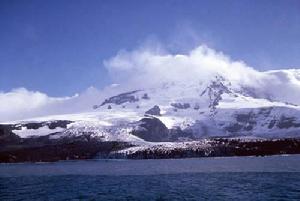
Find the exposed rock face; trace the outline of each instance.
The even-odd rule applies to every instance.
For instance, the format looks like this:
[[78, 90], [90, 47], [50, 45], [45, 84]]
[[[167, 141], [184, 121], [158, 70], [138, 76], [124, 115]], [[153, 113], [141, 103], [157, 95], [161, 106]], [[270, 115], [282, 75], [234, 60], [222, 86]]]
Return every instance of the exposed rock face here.
[[120, 94], [109, 98], [104, 101], [100, 106], [102, 106], [106, 104], [113, 104], [120, 105], [127, 102], [131, 102], [130, 103], [139, 101], [139, 100], [134, 94], [140, 90], [135, 90], [137, 91], [133, 91], [125, 93]]
[[277, 122], [276, 126], [281, 129], [293, 127], [300, 127], [300, 122], [297, 122], [296, 118], [294, 117], [286, 117], [282, 115], [280, 118], [281, 119]]
[[188, 103], [171, 103], [171, 106], [175, 107], [173, 108], [182, 109], [186, 109], [190, 108], [190, 104]]
[[10, 144], [12, 143], [16, 143], [20, 142], [20, 137], [11, 132], [14, 128], [14, 126], [12, 125], [0, 125], [0, 145]]
[[253, 128], [257, 123], [255, 117], [256, 119], [256, 115], [254, 113], [250, 112], [246, 114], [236, 114], [235, 119], [236, 117], [236, 122], [232, 123], [226, 127], [225, 126], [225, 130], [229, 132], [234, 133], [241, 131], [251, 131]]
[[139, 122], [140, 124], [137, 128], [132, 131], [132, 134], [137, 136], [147, 141], [156, 142], [167, 141], [168, 139], [169, 130], [168, 129], [159, 119], [155, 118], [144, 118]]
[[229, 94], [233, 92], [227, 87], [227, 85], [230, 86], [230, 82], [229, 84], [224, 84], [225, 80], [222, 76], [216, 76], [216, 79], [212, 81], [210, 85], [202, 92], [200, 96], [202, 96], [205, 94], [207, 94], [210, 100], [209, 108], [211, 108], [211, 111], [214, 111], [219, 103], [220, 100], [222, 100], [222, 94], [227, 93]]
[[147, 141], [156, 142], [168, 142], [181, 141], [181, 139], [188, 140], [194, 139], [193, 134], [193, 133], [188, 130], [182, 130], [178, 127], [172, 128], [173, 129], [169, 129], [158, 119], [153, 117], [151, 118], [144, 118], [139, 121], [139, 125], [132, 132], [132, 134], [137, 136]]
[[160, 116], [161, 114], [160, 115], [160, 110], [159, 106], [155, 105], [155, 106], [144, 113], [147, 115], [153, 115]]
[[195, 109], [193, 110], [199, 110], [200, 108], [199, 104], [195, 104], [193, 108]]
[[187, 141], [194, 140], [195, 138], [193, 134], [194, 133], [189, 130], [183, 130], [179, 127], [175, 127], [171, 129], [169, 129], [169, 141]]
[[147, 93], [144, 93], [142, 97], [142, 99], [149, 100], [150, 98]]
[[[253, 129], [261, 124], [260, 126], [264, 126], [268, 128], [269, 129], [279, 129], [299, 128], [300, 126], [300, 121], [296, 117], [285, 115], [278, 116], [274, 116], [270, 113], [273, 109], [273, 107], [267, 107], [265, 108], [261, 108], [258, 112], [254, 111], [251, 111], [247, 113], [243, 113], [235, 114], [235, 121], [233, 121], [225, 127], [224, 126], [225, 131], [232, 133], [247, 132], [251, 132]], [[263, 124], [261, 120], [266, 120]]]

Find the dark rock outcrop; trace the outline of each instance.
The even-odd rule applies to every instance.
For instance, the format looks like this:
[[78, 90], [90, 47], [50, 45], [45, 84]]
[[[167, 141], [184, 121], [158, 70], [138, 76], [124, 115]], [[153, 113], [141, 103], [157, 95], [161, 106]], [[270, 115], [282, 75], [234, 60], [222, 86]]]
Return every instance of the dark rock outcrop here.
[[0, 125], [0, 144], [2, 147], [7, 144], [15, 144], [19, 143], [21, 139], [20, 138], [19, 136], [15, 135], [12, 131], [15, 127], [12, 125]]
[[200, 108], [199, 104], [195, 104], [193, 108], [195, 110], [199, 110]]
[[142, 97], [142, 99], [149, 100], [150, 98], [147, 93], [144, 93]]
[[193, 134], [194, 133], [189, 130], [183, 130], [179, 127], [175, 127], [171, 129], [169, 129], [169, 138], [168, 136], [169, 141], [173, 141], [171, 142], [178, 141], [187, 141], [194, 140], [195, 138]]
[[46, 125], [48, 125], [49, 129], [54, 129], [58, 127], [63, 128], [67, 128], [67, 125], [71, 123], [73, 123], [73, 121], [63, 120], [58, 120], [60, 121], [55, 121], [47, 122]]
[[104, 101], [100, 106], [102, 106], [106, 104], [113, 104], [120, 105], [124, 103], [128, 102], [130, 103], [139, 101], [139, 100], [134, 94], [140, 90], [136, 90], [134, 91], [133, 91], [125, 93], [120, 94], [109, 98]]
[[242, 131], [251, 131], [253, 128], [257, 123], [255, 117], [256, 119], [256, 115], [252, 112], [248, 112], [250, 113], [245, 113], [237, 114], [235, 115], [236, 121], [235, 123], [232, 123], [226, 127], [225, 126], [225, 130], [229, 132], [234, 133]]
[[190, 104], [188, 103], [171, 103], [171, 106], [178, 109], [186, 109], [190, 108]]
[[161, 114], [160, 115], [160, 110], [159, 106], [156, 105], [150, 109], [144, 113], [146, 114], [144, 115], [153, 115], [160, 116]]
[[139, 125], [137, 128], [132, 131], [132, 134], [137, 136], [147, 141], [156, 142], [168, 141], [169, 131], [168, 129], [159, 119], [155, 118], [144, 118], [140, 120]]
[[228, 94], [232, 94], [232, 91], [227, 87], [231, 85], [231, 83], [225, 84], [226, 80], [221, 76], [216, 76], [215, 80], [212, 81], [209, 86], [207, 86], [205, 90], [199, 95], [202, 96], [205, 94], [207, 94], [210, 100], [209, 107], [210, 108], [212, 112], [216, 109], [216, 107], [222, 99], [222, 94], [226, 93]]
[[276, 125], [279, 129], [284, 129], [285, 127], [285, 129], [293, 127], [300, 127], [300, 122], [297, 122], [296, 118], [295, 117], [291, 117], [281, 116], [279, 121], [278, 121]]
[[138, 125], [132, 132], [132, 134], [137, 136], [147, 141], [156, 142], [169, 142], [182, 141], [183, 139], [188, 141], [192, 139], [195, 139], [192, 132], [188, 130], [183, 130], [182, 131], [180, 127], [175, 127], [171, 129], [168, 129], [158, 118], [152, 117], [142, 118], [138, 123]]

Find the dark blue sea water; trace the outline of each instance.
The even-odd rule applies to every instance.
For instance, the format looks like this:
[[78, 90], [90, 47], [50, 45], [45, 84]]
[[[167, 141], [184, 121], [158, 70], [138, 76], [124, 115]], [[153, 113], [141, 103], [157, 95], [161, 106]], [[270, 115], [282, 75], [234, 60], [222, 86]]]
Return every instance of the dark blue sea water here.
[[0, 200], [300, 200], [300, 155], [292, 156], [250, 157], [210, 158], [166, 160], [111, 160], [77, 161], [50, 163], [0, 164]]

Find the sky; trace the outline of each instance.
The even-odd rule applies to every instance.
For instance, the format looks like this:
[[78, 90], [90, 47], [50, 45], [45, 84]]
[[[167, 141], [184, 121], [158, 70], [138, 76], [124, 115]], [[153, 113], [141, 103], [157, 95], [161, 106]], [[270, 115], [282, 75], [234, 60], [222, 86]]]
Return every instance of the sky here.
[[243, 61], [259, 70], [300, 67], [300, 2], [296, 0], [272, 1], [248, 1], [242, 0], [230, 1], [199, 1], [193, 0], [139, 1], [91, 0], [87, 1], [73, 0], [34, 1], [30, 0], [0, 0], [0, 91], [7, 92], [13, 89], [23, 87], [29, 90], [40, 91], [51, 96], [71, 96], [91, 86], [102, 88], [112, 82], [104, 65], [103, 61], [115, 55], [121, 50], [132, 50], [143, 45], [162, 44], [169, 52], [184, 53], [197, 46], [204, 44], [214, 49], [222, 52], [234, 59]]
[[[229, 0], [225, 1], [217, 0], [204, 1], [188, 0], [119, 1], [115, 0], [53, 0], [49, 1], [31, 0], [0, 0], [0, 121], [22, 118], [59, 112], [74, 112], [74, 107], [78, 111], [93, 104], [97, 104], [99, 100], [110, 93], [112, 84], [119, 84], [136, 86], [154, 84], [153, 73], [157, 78], [164, 79], [169, 77], [180, 78], [183, 73], [188, 80], [195, 75], [203, 76], [203, 72], [222, 72], [241, 81], [254, 80], [261, 75], [258, 71], [295, 68], [300, 68], [300, 2], [296, 0]], [[288, 86], [294, 91], [298, 92], [298, 75], [283, 74], [275, 81], [279, 83], [294, 80], [297, 86]], [[186, 73], [188, 68], [190, 73]]]

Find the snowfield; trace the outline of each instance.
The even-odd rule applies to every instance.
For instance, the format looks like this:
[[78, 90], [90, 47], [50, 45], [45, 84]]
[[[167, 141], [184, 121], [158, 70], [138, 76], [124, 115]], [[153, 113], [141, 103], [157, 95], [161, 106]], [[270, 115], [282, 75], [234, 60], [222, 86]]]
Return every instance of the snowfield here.
[[25, 127], [21, 127], [21, 130], [12, 130], [12, 132], [16, 134], [22, 138], [32, 137], [37, 136], [44, 136], [48, 135], [52, 133], [61, 132], [65, 130], [66, 129], [61, 128], [49, 129], [49, 127], [45, 126], [42, 127], [37, 129], [28, 129]]

